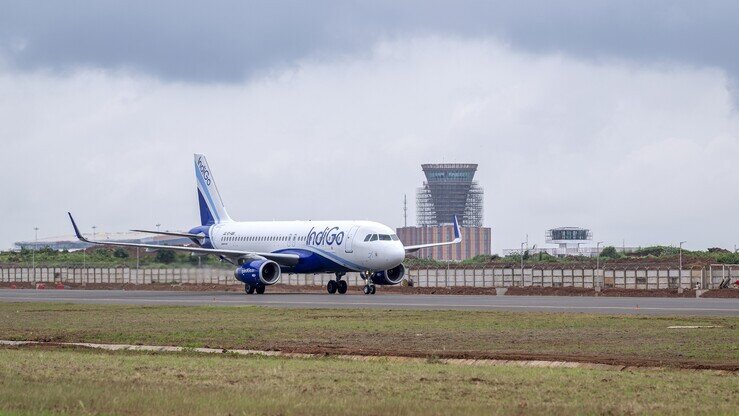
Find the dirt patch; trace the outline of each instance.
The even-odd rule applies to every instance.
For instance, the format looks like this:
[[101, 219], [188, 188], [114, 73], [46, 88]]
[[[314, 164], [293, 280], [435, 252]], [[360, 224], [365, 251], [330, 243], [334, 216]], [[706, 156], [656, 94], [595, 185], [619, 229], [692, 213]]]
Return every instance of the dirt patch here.
[[[89, 283], [85, 285], [78, 283], [63, 283], [63, 289], [92, 290], [119, 290], [182, 291], [211, 291], [242, 292], [245, 287], [241, 284], [224, 285], [214, 284], [159, 284], [155, 283], [147, 284], [94, 283]], [[382, 293], [405, 294], [476, 295], [496, 295], [495, 288], [489, 287], [485, 288], [475, 287], [426, 287], [390, 286], [378, 286], [378, 291]], [[275, 284], [266, 289], [271, 293], [326, 293], [326, 286], [316, 285], [297, 285]], [[0, 288], [8, 289], [13, 288], [20, 289], [35, 289], [35, 283], [12, 283], [2, 282]], [[363, 294], [361, 286], [350, 286], [346, 294]], [[45, 290], [55, 290], [59, 289], [52, 283], [45, 283]]]
[[496, 295], [496, 289], [492, 287], [424, 287], [392, 286], [383, 286], [377, 289], [383, 293], [412, 294], [428, 294], [451, 295]]
[[664, 367], [699, 370], [719, 370], [733, 372], [739, 372], [739, 364], [725, 363], [698, 363], [688, 360], [668, 360], [600, 355], [545, 354], [537, 353], [471, 352], [436, 352], [431, 354], [423, 352], [338, 348], [332, 347], [328, 348], [319, 346], [312, 348], [279, 349], [284, 352], [311, 354], [321, 354], [326, 356], [339, 355], [356, 355], [377, 356], [408, 357], [434, 359], [502, 360], [527, 361], [562, 361], [630, 367]]
[[533, 286], [529, 287], [509, 287], [506, 292], [506, 295], [521, 296], [529, 295], [530, 296], [595, 296], [596, 294], [595, 289], [570, 287], [538, 287]]
[[[530, 286], [526, 287], [511, 287], [507, 289], [506, 295], [519, 296], [595, 296], [618, 297], [671, 297], [694, 298], [696, 295], [694, 290], [685, 289], [681, 295], [675, 289], [639, 289], [605, 288], [600, 293], [590, 288], [566, 287], [547, 287]], [[77, 283], [63, 283], [63, 289], [96, 290], [132, 290], [169, 291], [195, 291], [242, 292], [245, 288], [240, 284], [175, 284], [153, 283], [148, 284], [94, 283], [83, 284]], [[496, 289], [492, 287], [436, 287], [378, 286], [378, 293], [417, 295], [496, 295]], [[325, 287], [318, 285], [296, 285], [276, 284], [268, 288], [269, 293], [326, 293]], [[702, 297], [711, 298], [739, 298], [739, 290], [725, 289], [706, 292]], [[0, 288], [35, 289], [35, 283], [15, 283], [1, 282]], [[347, 294], [362, 294], [362, 286], [350, 286]], [[45, 283], [45, 290], [58, 290], [54, 283]]]
[[682, 294], [678, 293], [677, 289], [634, 289], [612, 288], [606, 288], [599, 292], [591, 288], [563, 287], [543, 287], [532, 286], [528, 287], [509, 287], [505, 295], [532, 296], [593, 296], [616, 297], [672, 297], [693, 298], [696, 296], [694, 290], [684, 290]]
[[678, 289], [648, 289], [650, 290], [635, 289], [609, 288], [603, 290], [600, 294], [601, 296], [624, 297], [666, 297], [689, 298], [695, 298], [696, 296], [695, 290], [691, 289], [684, 289], [682, 293], [678, 293]]
[[[168, 284], [152, 283], [148, 284], [116, 283], [88, 283], [86, 284], [63, 282], [59, 288], [53, 283], [45, 282], [45, 290], [73, 289], [84, 290], [150, 290], [173, 291], [243, 291], [243, 285], [194, 284]], [[0, 284], [0, 288], [8, 289], [12, 288], [23, 289], [32, 289], [36, 288], [36, 284], [26, 282], [22, 283], [4, 282]]]
[[720, 289], [716, 290], [710, 290], [706, 292], [701, 295], [702, 298], [733, 298], [735, 299], [739, 298], [739, 290], [735, 289]]
[[[630, 358], [600, 355], [587, 356], [564, 354], [510, 353], [458, 352], [438, 352], [432, 354], [407, 350], [403, 351], [390, 350], [357, 349], [349, 348], [316, 346], [310, 347], [285, 348], [268, 350], [248, 350], [250, 354], [262, 352], [266, 355], [275, 355], [284, 354], [305, 357], [314, 356], [353, 358], [370, 357], [379, 357], [407, 359], [448, 360], [469, 360], [476, 361], [485, 360], [521, 362], [577, 363], [603, 365], [625, 369], [630, 367], [635, 368], [670, 368], [692, 370], [716, 370], [734, 373], [739, 372], [739, 364], [700, 363], [684, 360], [672, 360], [668, 361], [656, 359]], [[60, 348], [65, 349], [89, 348], [96, 349], [96, 345], [106, 346], [102, 344], [89, 344], [85, 345], [52, 341], [24, 344], [10, 345], [6, 348], [31, 348], [48, 350]], [[151, 349], [177, 352], [178, 347], [165, 347], [151, 346]], [[125, 350], [125, 346], [116, 346], [110, 350]], [[225, 354], [230, 349], [214, 349]], [[143, 348], [140, 344], [131, 348]], [[215, 350], [209, 348], [203, 350]]]

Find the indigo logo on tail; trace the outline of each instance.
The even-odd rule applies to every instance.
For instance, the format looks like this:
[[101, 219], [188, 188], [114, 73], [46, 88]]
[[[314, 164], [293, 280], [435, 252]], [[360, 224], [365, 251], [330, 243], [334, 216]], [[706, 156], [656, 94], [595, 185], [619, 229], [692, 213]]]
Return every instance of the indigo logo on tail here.
[[202, 175], [204, 180], [207, 184], [210, 187], [211, 183], [210, 173], [208, 169], [202, 161], [202, 157], [201, 157], [199, 158], [198, 159], [198, 167]]
[[319, 232], [314, 231], [314, 228], [311, 229], [307, 237], [306, 244], [311, 245], [331, 245], [335, 244], [337, 245], [341, 245], [343, 241], [345, 235], [343, 231], [339, 231], [339, 227], [331, 227], [333, 228], [326, 227], [325, 229]]

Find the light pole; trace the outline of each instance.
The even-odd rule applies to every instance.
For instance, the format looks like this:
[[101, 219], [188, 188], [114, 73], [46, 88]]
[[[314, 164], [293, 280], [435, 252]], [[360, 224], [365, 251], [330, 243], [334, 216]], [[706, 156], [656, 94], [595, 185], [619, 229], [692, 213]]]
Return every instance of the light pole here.
[[34, 245], [32, 255], [32, 261], [33, 275], [34, 283], [36, 278], [35, 257], [35, 252], [37, 248], [38, 242], [37, 233], [38, 235], [38, 227], [34, 227], [35, 234]]
[[603, 242], [601, 241], [599, 242], [597, 242], [596, 247], [596, 272], [598, 275], [598, 282], [599, 286], [601, 282], [600, 275], [600, 269], [599, 262], [600, 252], [599, 247]]
[[83, 269], [85, 272], [85, 284], [86, 282], [87, 275], [86, 264], [86, 243], [83, 242], [82, 244], [83, 258]]
[[521, 259], [521, 286], [524, 286], [524, 245], [527, 243], [523, 242], [521, 244], [521, 249], [520, 253]]
[[97, 228], [94, 224], [92, 227], [93, 231], [93, 241], [95, 241], [96, 229]]
[[159, 232], [159, 229], [161, 225], [162, 224], [158, 223], [156, 225], [157, 232]]
[[682, 240], [679, 244], [679, 274], [678, 289], [678, 293], [682, 293], [682, 245], [687, 242]]

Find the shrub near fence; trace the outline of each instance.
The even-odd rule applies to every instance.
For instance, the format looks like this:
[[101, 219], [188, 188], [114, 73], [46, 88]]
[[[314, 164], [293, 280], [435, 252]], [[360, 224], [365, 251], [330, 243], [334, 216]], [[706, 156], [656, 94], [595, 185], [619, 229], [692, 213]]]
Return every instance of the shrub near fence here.
[[[697, 267], [680, 271], [676, 268], [624, 268], [620, 269], [546, 268], [485, 267], [479, 268], [430, 268], [408, 269], [406, 274], [418, 287], [454, 287], [458, 286], [483, 287], [538, 286], [547, 287], [573, 287], [592, 288], [596, 286], [639, 289], [665, 289], [678, 287], [678, 281], [683, 288], [693, 288], [697, 284], [705, 288], [716, 288], [724, 278], [739, 279], [739, 266], [709, 269]], [[84, 284], [95, 283], [128, 284], [170, 283], [205, 284], [238, 284], [230, 271], [216, 268], [179, 268], [175, 269], [153, 268], [125, 268], [38, 267], [34, 269], [27, 267], [0, 267], [0, 282], [56, 282]], [[324, 285], [333, 278], [334, 274], [322, 274], [294, 275], [283, 274], [281, 283], [291, 285]], [[350, 285], [364, 285], [358, 273], [349, 273], [344, 277]]]

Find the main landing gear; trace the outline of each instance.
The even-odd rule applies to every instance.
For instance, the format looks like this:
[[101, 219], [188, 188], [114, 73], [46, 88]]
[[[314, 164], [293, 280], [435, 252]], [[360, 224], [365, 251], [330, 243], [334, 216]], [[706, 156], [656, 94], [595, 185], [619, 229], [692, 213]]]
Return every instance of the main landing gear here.
[[336, 273], [336, 280], [331, 280], [328, 282], [326, 287], [329, 294], [333, 294], [337, 292], [340, 294], [345, 294], [348, 288], [347, 282], [341, 279], [346, 273]]
[[363, 288], [363, 293], [366, 295], [375, 294], [376, 290], [376, 288], [371, 279], [373, 272], [367, 271], [362, 274], [364, 274], [364, 278], [367, 283]]
[[264, 285], [253, 285], [245, 284], [245, 292], [248, 294], [252, 294], [256, 292], [258, 294], [264, 294], [265, 292], [266, 286]]

